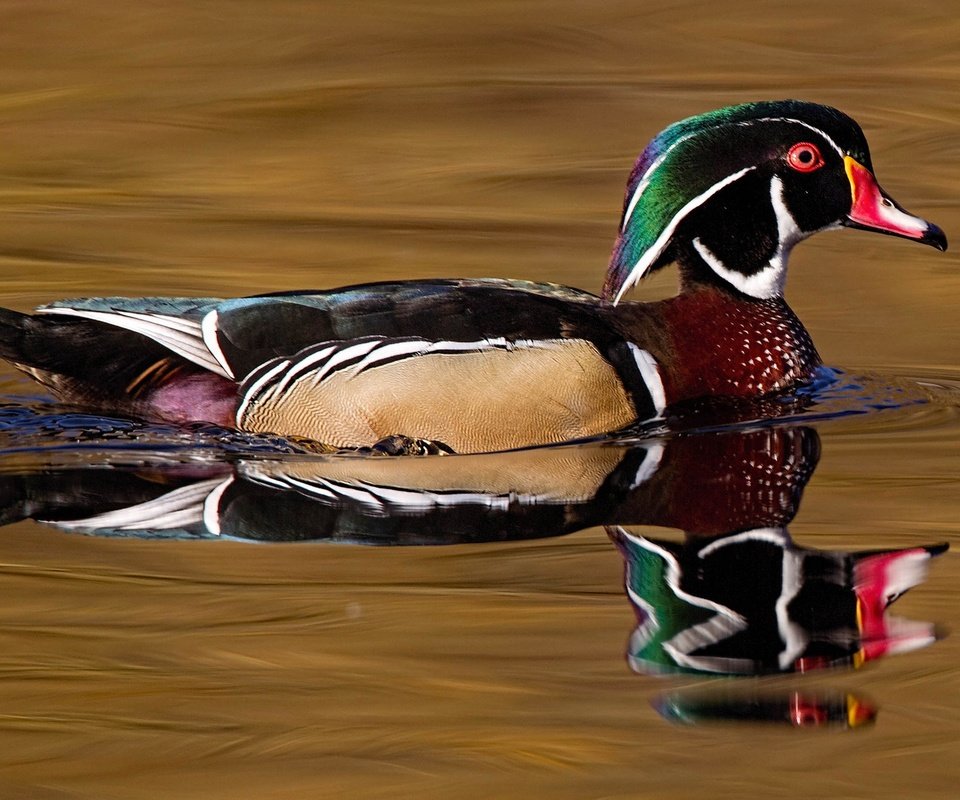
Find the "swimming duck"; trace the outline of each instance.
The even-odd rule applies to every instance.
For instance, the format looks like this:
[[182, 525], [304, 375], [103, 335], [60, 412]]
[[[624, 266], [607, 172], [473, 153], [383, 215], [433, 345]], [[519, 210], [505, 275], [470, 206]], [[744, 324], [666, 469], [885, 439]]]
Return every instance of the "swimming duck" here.
[[[240, 298], [96, 298], [55, 302], [30, 315], [0, 312], [0, 355], [70, 403], [106, 412], [170, 421], [206, 421], [250, 431], [306, 438], [340, 448], [384, 447], [386, 453], [477, 452], [546, 444], [606, 433], [662, 415], [670, 405], [707, 396], [754, 398], [786, 390], [810, 379], [821, 362], [810, 336], [782, 296], [792, 246], [817, 231], [846, 226], [903, 237], [946, 250], [946, 237], [938, 227], [907, 212], [882, 190], [874, 177], [867, 142], [857, 122], [834, 108], [788, 99], [736, 105], [689, 118], [667, 127], [643, 150], [628, 180], [618, 235], [600, 297], [569, 287], [508, 280], [422, 280]], [[680, 293], [658, 302], [625, 302], [624, 295], [644, 277], [674, 262], [680, 267]]]

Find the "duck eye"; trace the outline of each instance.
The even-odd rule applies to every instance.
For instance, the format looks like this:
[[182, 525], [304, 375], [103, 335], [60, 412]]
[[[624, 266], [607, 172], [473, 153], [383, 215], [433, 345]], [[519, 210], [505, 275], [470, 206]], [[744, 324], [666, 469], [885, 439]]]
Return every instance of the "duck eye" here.
[[786, 158], [787, 164], [793, 169], [799, 172], [811, 172], [823, 166], [824, 162], [819, 149], [815, 144], [807, 142], [801, 142], [792, 146], [787, 153]]

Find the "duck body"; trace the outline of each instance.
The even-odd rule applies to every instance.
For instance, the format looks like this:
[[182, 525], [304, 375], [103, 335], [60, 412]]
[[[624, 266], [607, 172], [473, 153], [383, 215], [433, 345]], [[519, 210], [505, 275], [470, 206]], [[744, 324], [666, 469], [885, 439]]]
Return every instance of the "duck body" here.
[[[36, 316], [13, 318], [32, 327], [31, 340], [47, 344], [26, 370], [62, 396], [79, 405], [166, 421], [203, 420], [255, 432], [277, 432], [343, 448], [368, 446], [395, 433], [442, 443], [460, 453], [566, 441], [610, 432], [661, 415], [669, 404], [713, 394], [749, 397], [804, 381], [821, 362], [801, 325], [782, 299], [745, 304], [710, 286], [655, 303], [625, 302], [615, 306], [589, 293], [557, 285], [495, 280], [435, 280], [372, 284], [324, 292], [270, 295], [240, 299], [110, 298], [64, 301], [42, 308]], [[780, 347], [788, 339], [801, 346]]]
[[[783, 298], [788, 254], [795, 243], [819, 230], [846, 225], [908, 238], [946, 249], [941, 230], [901, 209], [875, 182], [863, 134], [854, 121], [834, 109], [797, 101], [772, 101], [723, 109], [676, 123], [657, 137], [641, 155], [627, 185], [620, 228], [601, 297], [563, 286], [503, 280], [436, 280], [370, 284], [326, 291], [277, 294], [238, 299], [100, 298], [57, 302], [30, 316], [0, 309], [0, 354], [74, 405], [171, 421], [203, 420], [246, 430], [312, 439], [336, 447], [361, 449], [393, 435], [459, 452], [498, 450], [596, 436], [663, 415], [668, 406], [703, 397], [761, 397], [808, 380], [821, 362], [808, 333]], [[676, 297], [649, 303], [629, 302], [622, 296], [645, 275], [671, 263], [679, 265], [681, 289]]]

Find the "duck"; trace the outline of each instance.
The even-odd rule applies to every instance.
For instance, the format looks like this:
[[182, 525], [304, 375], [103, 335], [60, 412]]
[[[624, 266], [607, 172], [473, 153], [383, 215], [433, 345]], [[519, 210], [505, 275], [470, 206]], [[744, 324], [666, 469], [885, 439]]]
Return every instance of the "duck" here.
[[[754, 399], [788, 392], [812, 380], [822, 363], [810, 335], [783, 297], [789, 256], [795, 244], [819, 231], [845, 227], [888, 234], [946, 250], [946, 236], [938, 226], [903, 209], [876, 181], [865, 135], [853, 119], [837, 109], [803, 100], [749, 102], [700, 114], [669, 125], [642, 151], [628, 178], [617, 235], [600, 295], [554, 284], [502, 279], [434, 279], [370, 283], [328, 290], [273, 293], [241, 298], [109, 297], [60, 300], [29, 313], [0, 310], [0, 355], [71, 406], [165, 422], [201, 422], [309, 441], [340, 449], [393, 454], [476, 453], [537, 446], [606, 435], [643, 422], [660, 419], [676, 405], [711, 397]], [[645, 302], [624, 298], [643, 278], [674, 263], [679, 271], [679, 291], [670, 298]]]

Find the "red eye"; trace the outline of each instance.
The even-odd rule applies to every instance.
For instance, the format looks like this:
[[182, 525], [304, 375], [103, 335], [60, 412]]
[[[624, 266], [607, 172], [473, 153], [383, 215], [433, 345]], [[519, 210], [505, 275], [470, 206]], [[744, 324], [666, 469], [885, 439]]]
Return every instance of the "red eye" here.
[[821, 153], [817, 146], [812, 143], [806, 142], [800, 142], [791, 147], [786, 156], [786, 160], [789, 166], [796, 171], [806, 173], [811, 172], [823, 166], [824, 162]]

